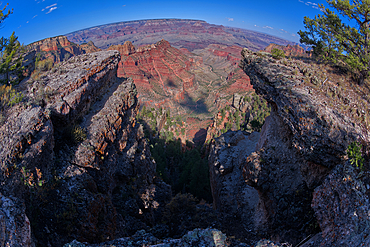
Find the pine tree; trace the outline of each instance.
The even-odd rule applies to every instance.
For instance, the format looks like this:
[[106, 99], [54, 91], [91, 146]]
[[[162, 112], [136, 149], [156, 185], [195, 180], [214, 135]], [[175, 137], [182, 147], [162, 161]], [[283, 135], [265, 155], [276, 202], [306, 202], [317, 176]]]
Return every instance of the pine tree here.
[[12, 10], [8, 10], [7, 14], [4, 14], [5, 11], [8, 5], [8, 4], [1, 10], [0, 11], [0, 27], [1, 25], [6, 18], [12, 13], [13, 9]]
[[[306, 31], [299, 31], [300, 38], [300, 42], [308, 45], [312, 47], [313, 54], [317, 57], [326, 61], [332, 62], [333, 64], [342, 66], [348, 69], [353, 73], [359, 84], [363, 84], [370, 74], [370, 0], [358, 1], [360, 0], [327, 0], [327, 2], [334, 11], [319, 5], [324, 15], [318, 15], [313, 19], [305, 16], [304, 23]], [[348, 24], [342, 22], [343, 19], [347, 19], [351, 22]]]
[[2, 82], [4, 82], [11, 86], [13, 80], [11, 77], [12, 74], [19, 78], [24, 68], [22, 65], [23, 57], [23, 51], [24, 53], [23, 47], [19, 42], [17, 37], [14, 32], [8, 39], [3, 37], [0, 40], [0, 52], [1, 56], [0, 61], [0, 73], [4, 75]]
[[[24, 68], [22, 65], [24, 51], [24, 47], [19, 43], [18, 38], [13, 31], [11, 36], [8, 38], [0, 37], [0, 73], [2, 76], [1, 82], [6, 83], [11, 86], [13, 79], [10, 75], [15, 75], [15, 78], [19, 78], [21, 75]], [[5, 10], [8, 4], [0, 11], [0, 26], [6, 18], [11, 14], [13, 10], [8, 10], [7, 14], [4, 14]]]

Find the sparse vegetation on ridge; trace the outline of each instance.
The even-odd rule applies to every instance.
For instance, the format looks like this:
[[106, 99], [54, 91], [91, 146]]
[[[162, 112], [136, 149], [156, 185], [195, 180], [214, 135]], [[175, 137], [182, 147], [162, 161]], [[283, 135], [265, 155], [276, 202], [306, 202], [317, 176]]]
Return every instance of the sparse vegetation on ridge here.
[[[318, 15], [313, 19], [305, 16], [304, 23], [306, 31], [299, 31], [300, 39], [301, 43], [311, 46], [313, 54], [318, 58], [332, 63], [336, 65], [344, 67], [353, 73], [354, 76], [358, 81], [361, 86], [370, 75], [370, 6], [368, 1], [326, 0], [332, 10], [323, 6], [325, 5], [319, 4], [320, 9], [323, 11], [323, 15]], [[350, 20], [349, 24], [343, 22], [344, 18]]]
[[[24, 68], [22, 64], [24, 52], [23, 46], [19, 43], [18, 38], [13, 31], [13, 33], [9, 38], [1, 37], [0, 40], [0, 83], [7, 84], [0, 86], [0, 124], [4, 123], [6, 119], [6, 110], [16, 104], [22, 101], [23, 97], [22, 93], [16, 91], [12, 86], [13, 84], [18, 83], [22, 75]], [[7, 4], [4, 8], [0, 10], [0, 26], [9, 15], [13, 13], [13, 10], [8, 10], [6, 13]]]
[[241, 100], [246, 107], [246, 111], [242, 111], [228, 105], [222, 108], [221, 109], [215, 119], [215, 126], [213, 136], [216, 137], [230, 130], [237, 131], [235, 130], [254, 131], [260, 131], [264, 123], [265, 119], [270, 113], [270, 108], [267, 103], [262, 97], [253, 92], [245, 95]]

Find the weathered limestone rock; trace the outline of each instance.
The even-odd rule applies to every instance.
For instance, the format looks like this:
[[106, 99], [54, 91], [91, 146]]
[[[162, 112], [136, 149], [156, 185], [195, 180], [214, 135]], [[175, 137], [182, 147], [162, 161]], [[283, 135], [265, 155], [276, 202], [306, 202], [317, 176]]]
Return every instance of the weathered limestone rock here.
[[[136, 233], [130, 238], [123, 238], [112, 241], [99, 244], [89, 244], [81, 243], [75, 240], [70, 243], [64, 245], [64, 247], [97, 247], [102, 246], [113, 245], [117, 247], [124, 247], [128, 246], [139, 247], [143, 246], [154, 247], [199, 247], [203, 246], [212, 247], [220, 247], [229, 246], [226, 236], [220, 231], [216, 229], [209, 228], [205, 229], [201, 229], [197, 228], [192, 231], [190, 231], [181, 238], [177, 239], [168, 239], [162, 240], [155, 238], [151, 233], [147, 233], [143, 230]], [[259, 245], [266, 247], [270, 245]], [[273, 247], [279, 245], [271, 245]]]
[[370, 141], [369, 133], [363, 132], [360, 124], [355, 124], [353, 120], [340, 112], [334, 107], [327, 106], [327, 98], [313, 93], [313, 89], [304, 83], [306, 76], [297, 72], [298, 67], [293, 62], [287, 66], [282, 63], [277, 63], [274, 59], [262, 56], [245, 49], [242, 52], [243, 59], [240, 65], [249, 76], [252, 84], [257, 93], [263, 95], [265, 99], [275, 107], [276, 111], [281, 118], [285, 125], [287, 125], [292, 133], [292, 146], [300, 152], [305, 159], [317, 164], [332, 168], [339, 162], [343, 160], [347, 146], [354, 140], [361, 139], [366, 142]]
[[[53, 158], [54, 138], [54, 128], [50, 118], [49, 112], [38, 106], [25, 109], [22, 107], [14, 107], [5, 124], [0, 127], [0, 153], [1, 171], [0, 175], [1, 191], [6, 196], [17, 194], [17, 197], [23, 198], [22, 194], [25, 182], [32, 186], [36, 182], [29, 179], [25, 179], [25, 174], [22, 175], [22, 168], [31, 174], [36, 180], [37, 174], [36, 168], [43, 172], [50, 169], [51, 165], [50, 162]], [[45, 174], [42, 179], [47, 179], [49, 175]], [[22, 183], [21, 178], [26, 180]]]
[[8, 198], [4, 196], [0, 192], [0, 246], [25, 247], [29, 247], [34, 246], [31, 237], [31, 231], [30, 222], [26, 215], [25, 210], [24, 204], [20, 200], [16, 198]]
[[257, 189], [260, 201], [256, 209], [256, 213], [254, 216], [256, 229], [267, 234], [271, 239], [281, 242], [289, 242], [295, 244], [308, 235], [312, 230], [309, 223], [314, 221], [313, 211], [310, 206], [312, 190], [308, 189], [305, 181], [300, 169], [300, 165], [304, 164], [304, 160], [291, 147], [290, 137], [291, 133], [273, 109], [270, 116], [266, 118], [256, 149], [258, 151], [251, 154], [247, 159], [243, 166], [243, 175], [246, 183], [251, 186]]
[[[254, 89], [270, 103], [272, 111], [263, 128], [256, 152], [249, 156], [243, 170], [245, 181], [258, 190], [260, 197], [260, 211], [264, 212], [261, 223], [268, 229], [270, 237], [274, 240], [284, 241], [305, 246], [365, 246], [369, 244], [368, 190], [369, 186], [368, 173], [348, 164], [346, 150], [350, 143], [357, 140], [367, 146], [370, 140], [366, 124], [364, 110], [358, 110], [356, 117], [353, 111], [345, 111], [339, 106], [344, 105], [356, 108], [360, 103], [364, 109], [369, 109], [369, 104], [351, 88], [340, 89], [339, 86], [329, 81], [326, 74], [301, 61], [275, 60], [265, 54], [257, 53], [244, 49], [242, 53], [243, 59], [240, 65], [249, 76]], [[319, 227], [322, 232], [315, 235]], [[329, 92], [334, 91], [335, 95], [331, 96]]]
[[313, 196], [312, 206], [315, 211], [316, 217], [320, 225], [322, 232], [318, 234], [307, 242], [304, 246], [370, 246], [370, 216], [369, 214], [370, 210], [369, 203], [370, 185], [369, 172], [360, 171], [348, 163], [337, 166], [327, 177], [321, 185], [315, 189]]
[[120, 57], [118, 51], [107, 51], [77, 56], [59, 64], [46, 74], [41, 75], [40, 79], [28, 82], [28, 92], [24, 92], [29, 104], [10, 108], [10, 115], [5, 125], [0, 127], [0, 135], [3, 140], [0, 144], [1, 171], [0, 178], [1, 185], [0, 192], [7, 196], [17, 197], [26, 207], [28, 216], [32, 224], [34, 240], [37, 245], [61, 246], [74, 239], [84, 242], [96, 243], [127, 235], [154, 224], [166, 202], [170, 200], [171, 192], [169, 186], [159, 179], [155, 178], [155, 164], [151, 158], [149, 148], [144, 136], [142, 127], [135, 119], [138, 110], [137, 93], [135, 86], [131, 80], [116, 78], [117, 68]]

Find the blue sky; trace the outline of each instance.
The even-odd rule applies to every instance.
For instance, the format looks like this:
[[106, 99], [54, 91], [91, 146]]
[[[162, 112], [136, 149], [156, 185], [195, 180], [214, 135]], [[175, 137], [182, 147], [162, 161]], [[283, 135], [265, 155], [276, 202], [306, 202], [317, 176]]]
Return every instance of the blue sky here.
[[325, 3], [325, 1], [287, 0], [283, 1], [271, 0], [251, 0], [236, 1], [232, 0], [222, 1], [215, 0], [209, 1], [142, 1], [120, 0], [107, 0], [103, 1], [91, 0], [14, 0], [0, 1], [2, 9], [9, 2], [8, 9], [14, 8], [13, 14], [5, 21], [0, 29], [0, 36], [9, 37], [14, 30], [21, 43], [28, 44], [49, 37], [60, 35], [90, 27], [115, 22], [145, 19], [175, 18], [204, 20], [212, 24], [243, 28], [267, 33], [293, 41], [298, 43], [297, 31], [303, 29], [303, 17], [308, 15], [312, 18], [321, 12], [316, 5], [320, 3]]

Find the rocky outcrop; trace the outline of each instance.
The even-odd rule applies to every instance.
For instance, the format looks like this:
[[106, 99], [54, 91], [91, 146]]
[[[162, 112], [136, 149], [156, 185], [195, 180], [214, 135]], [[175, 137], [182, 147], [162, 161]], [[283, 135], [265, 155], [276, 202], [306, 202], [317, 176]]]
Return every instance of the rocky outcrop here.
[[97, 47], [96, 47], [92, 41], [89, 41], [89, 42], [81, 44], [78, 46], [84, 51], [84, 55], [86, 53], [91, 53], [101, 51], [101, 49]]
[[[271, 58], [263, 58], [257, 53], [253, 53], [244, 48], [242, 54], [244, 58], [242, 61], [241, 66], [251, 79], [252, 84], [257, 93], [264, 95], [267, 101], [271, 103], [276, 112], [282, 119], [285, 125], [287, 125], [292, 133], [291, 141], [294, 148], [309, 161], [328, 168], [331, 168], [343, 160], [346, 153], [346, 149], [351, 142], [360, 139], [367, 143], [370, 141], [370, 135], [363, 131], [363, 124], [361, 120], [355, 121], [342, 110], [336, 107], [328, 105], [328, 102], [333, 101], [328, 94], [323, 94], [322, 90], [315, 90], [316, 85], [323, 84], [327, 81], [328, 76], [324, 74], [319, 74], [314, 75], [315, 68], [311, 68], [302, 62], [289, 62], [286, 60], [279, 62]], [[344, 93], [338, 97], [342, 104], [346, 102]], [[327, 87], [334, 89], [333, 83], [327, 83]], [[348, 92], [349, 97], [354, 97], [352, 92]], [[355, 105], [356, 101], [351, 103]]]
[[0, 129], [0, 135], [3, 140], [0, 145], [1, 171], [0, 181], [2, 185], [0, 191], [7, 197], [14, 197], [25, 205], [27, 217], [22, 211], [19, 220], [29, 218], [34, 241], [38, 245], [61, 246], [65, 243], [74, 239], [84, 242], [96, 243], [127, 235], [151, 225], [160, 217], [158, 213], [171, 196], [170, 187], [155, 177], [155, 164], [152, 160], [142, 127], [135, 119], [138, 108], [137, 92], [132, 80], [119, 79], [116, 75], [120, 56], [118, 51], [106, 51], [77, 56], [55, 66], [51, 72], [41, 75], [39, 80], [28, 80], [28, 91], [23, 92], [30, 103], [11, 108], [7, 122]]
[[27, 246], [32, 246], [33, 244], [31, 237], [31, 233], [30, 222], [25, 213], [25, 207], [23, 203], [19, 199], [15, 198], [10, 198], [4, 197], [0, 192], [0, 246], [12, 246], [16, 247]]
[[310, 205], [312, 198], [312, 190], [309, 189], [300, 170], [300, 165], [306, 162], [291, 148], [290, 137], [291, 133], [286, 127], [279, 116], [272, 110], [271, 114], [266, 120], [261, 132], [261, 135], [256, 146], [256, 151], [250, 155], [242, 166], [244, 182], [258, 191], [259, 203], [254, 211], [258, 212], [254, 216], [255, 231], [263, 232], [271, 239], [281, 242], [288, 242], [296, 244], [306, 237], [315, 232], [314, 226], [315, 222], [313, 210]]
[[369, 225], [370, 221], [369, 213], [369, 199], [370, 185], [369, 172], [357, 169], [348, 163], [336, 166], [320, 186], [316, 188], [313, 196], [312, 207], [315, 211], [316, 217], [322, 231], [305, 243], [304, 247], [323, 246], [368, 246], [370, 243], [370, 239], [369, 235], [370, 231]]
[[96, 47], [93, 42], [86, 43], [78, 45], [69, 41], [66, 36], [56, 36], [58, 37], [47, 38], [27, 45], [27, 52], [34, 54], [40, 54], [39, 60], [50, 59], [55, 63], [58, 63], [70, 57], [87, 53], [96, 52], [101, 50]]
[[114, 45], [109, 47], [108, 50], [117, 50], [119, 51], [121, 55], [126, 56], [130, 55], [134, 53], [135, 53], [136, 49], [130, 41], [126, 41], [123, 45]]
[[[139, 98], [141, 102], [157, 101], [158, 105], [174, 100], [177, 102], [184, 98], [184, 91], [192, 87], [194, 83], [194, 75], [190, 73], [190, 60], [182, 52], [175, 48], [171, 47], [167, 41], [163, 40], [152, 45], [136, 48], [129, 42], [127, 42], [122, 46], [117, 47], [121, 53], [122, 57], [118, 69], [118, 76], [127, 78], [131, 77], [134, 81], [139, 93]], [[158, 92], [153, 95], [152, 91]]]
[[[260, 211], [264, 212], [259, 222], [273, 239], [308, 246], [353, 246], [367, 245], [369, 241], [367, 236], [369, 216], [366, 214], [368, 201], [368, 179], [367, 172], [351, 165], [346, 156], [346, 149], [351, 142], [358, 141], [366, 146], [370, 139], [367, 129], [366, 114], [346, 109], [362, 104], [365, 110], [369, 107], [368, 102], [363, 100], [360, 92], [356, 87], [340, 85], [343, 79], [321, 65], [307, 64], [299, 60], [290, 61], [285, 59], [277, 61], [265, 54], [252, 52], [244, 48], [242, 53], [243, 59], [240, 65], [249, 76], [254, 89], [270, 103], [272, 111], [263, 128], [256, 152], [249, 156], [243, 168], [243, 176], [247, 184], [257, 189], [260, 201]], [[336, 91], [334, 95], [328, 91]]]
[[48, 38], [32, 43], [28, 45], [28, 48], [32, 50], [37, 50], [35, 51], [40, 52], [59, 51], [57, 50], [61, 48], [60, 47], [64, 48], [65, 51], [74, 52], [78, 50], [78, 46], [77, 45], [73, 45], [72, 43], [68, 41], [67, 37], [63, 36], [55, 36], [57, 37]]
[[168, 239], [162, 240], [158, 239], [151, 234], [147, 233], [143, 230], [136, 233], [131, 237], [123, 238], [108, 242], [103, 243], [98, 245], [93, 245], [81, 243], [74, 241], [68, 244], [64, 245], [64, 247], [97, 247], [102, 246], [113, 245], [119, 247], [133, 246], [134, 247], [148, 246], [157, 247], [178, 247], [182, 246], [189, 247], [207, 246], [211, 247], [224, 246], [229, 246], [228, 242], [225, 235], [220, 231], [216, 229], [209, 228], [205, 229], [201, 229], [197, 228], [192, 231], [190, 231], [181, 238], [179, 239]]
[[255, 229], [255, 218], [258, 217], [257, 205], [259, 204], [259, 197], [257, 191], [253, 188], [245, 183], [243, 177], [243, 165], [247, 157], [255, 150], [257, 142], [260, 136], [258, 132], [254, 132], [250, 134], [240, 131], [235, 132], [229, 131], [214, 140], [210, 145], [209, 159], [210, 181], [213, 199], [213, 207], [222, 214], [231, 216], [228, 223], [238, 229], [246, 235]]

